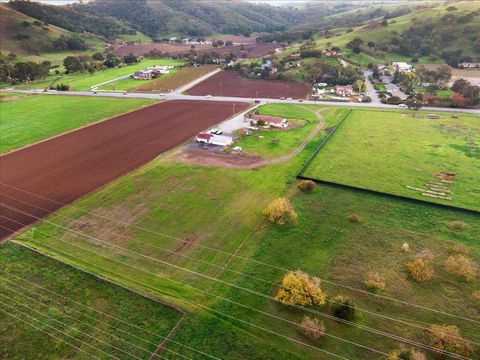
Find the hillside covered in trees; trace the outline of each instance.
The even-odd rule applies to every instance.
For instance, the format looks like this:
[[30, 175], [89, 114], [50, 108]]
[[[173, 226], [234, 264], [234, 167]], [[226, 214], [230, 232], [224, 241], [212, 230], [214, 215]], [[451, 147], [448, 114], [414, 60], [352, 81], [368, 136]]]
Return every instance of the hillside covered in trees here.
[[61, 6], [56, 6], [27, 1], [10, 1], [9, 6], [22, 13], [71, 31], [80, 32], [88, 32], [108, 38], [113, 38], [121, 34], [130, 34], [136, 31], [146, 34], [153, 38], [160, 38], [174, 34], [192, 36], [205, 36], [218, 33], [237, 34], [250, 34], [254, 32], [266, 32], [281, 31], [310, 22], [314, 23], [323, 17], [339, 13], [352, 8], [354, 5], [341, 4], [337, 5], [312, 5], [302, 8], [279, 7], [238, 1], [219, 0], [214, 2], [185, 0], [96, 0], [83, 4], [76, 4]]

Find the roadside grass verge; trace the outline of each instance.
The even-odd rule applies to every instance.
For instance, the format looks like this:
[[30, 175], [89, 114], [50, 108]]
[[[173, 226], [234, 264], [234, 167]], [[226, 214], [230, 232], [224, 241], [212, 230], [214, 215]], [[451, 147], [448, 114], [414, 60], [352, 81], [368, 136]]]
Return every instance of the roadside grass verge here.
[[[435, 113], [439, 119], [429, 119], [426, 112], [409, 112], [355, 109], [308, 166], [303, 175], [307, 177], [403, 196], [476, 210], [480, 210], [480, 193], [476, 187], [480, 170], [479, 155], [477, 145], [480, 135], [477, 116], [466, 114], [453, 118], [451, 113]], [[437, 182], [441, 181], [433, 176], [438, 173], [455, 173], [453, 183], [443, 187], [452, 192], [446, 194], [449, 200], [422, 195], [423, 191], [407, 188], [407, 186], [430, 191], [427, 182]]]
[[106, 356], [103, 351], [115, 357], [124, 358], [130, 354], [142, 358], [148, 358], [182, 315], [179, 311], [148, 299], [122, 288], [100, 280], [57, 261], [12, 243], [7, 243], [0, 246], [0, 301], [9, 306], [1, 305], [7, 313], [0, 311], [0, 333], [2, 340], [0, 357], [7, 359], [20, 358], [87, 358], [86, 354], [32, 327], [32, 325], [73, 344], [89, 354], [101, 357]]
[[4, 153], [51, 137], [73, 129], [121, 114], [139, 108], [156, 103], [152, 100], [134, 99], [95, 98], [53, 95], [30, 95], [9, 101], [7, 96], [7, 101], [1, 104], [0, 119], [0, 153]]

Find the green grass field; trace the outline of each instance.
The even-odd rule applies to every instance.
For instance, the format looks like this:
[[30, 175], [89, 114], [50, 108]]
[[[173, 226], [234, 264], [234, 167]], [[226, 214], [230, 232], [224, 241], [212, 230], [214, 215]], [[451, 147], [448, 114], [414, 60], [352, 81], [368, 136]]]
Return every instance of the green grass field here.
[[88, 73], [84, 74], [79, 73], [56, 76], [52, 75], [41, 81], [29, 84], [18, 86], [22, 89], [37, 88], [47, 88], [53, 81], [56, 84], [65, 84], [70, 86], [71, 90], [82, 91], [90, 90], [92, 86], [98, 85], [104, 82], [116, 79], [116, 78], [128, 75], [146, 67], [157, 65], [183, 65], [182, 61], [170, 59], [146, 59], [138, 63], [117, 68], [113, 68], [97, 72], [92, 75]]
[[172, 308], [145, 298], [122, 288], [97, 279], [76, 269], [12, 243], [0, 244], [0, 337], [2, 341], [0, 355], [1, 359], [59, 359], [63, 358], [76, 359], [109, 358], [104, 354], [110, 354], [117, 358], [138, 358], [147, 359], [156, 349], [158, 345], [182, 316], [180, 312]]
[[[478, 144], [480, 137], [479, 116], [463, 114], [453, 119], [450, 113], [438, 113], [440, 119], [429, 119], [426, 112], [409, 112], [404, 114], [400, 111], [354, 110], [318, 154], [303, 175], [314, 178], [409, 197], [472, 209], [480, 210], [480, 190], [478, 186], [478, 175], [480, 171]], [[423, 196], [421, 192], [406, 188], [409, 186], [427, 190], [426, 181], [436, 181], [431, 175], [441, 172], [455, 173], [456, 177], [451, 187], [453, 201]]]
[[326, 129], [332, 128], [339, 120], [337, 109], [329, 108], [313, 105], [270, 104], [259, 108], [258, 114], [276, 116], [287, 118], [294, 127], [286, 130], [262, 130], [256, 131], [250, 136], [244, 136], [235, 142], [235, 146], [241, 146], [244, 153], [259, 156], [263, 158], [273, 158], [288, 154], [300, 146], [307, 136], [314, 131], [319, 122], [316, 112], [322, 117], [324, 124], [321, 134], [326, 135]]
[[[471, 293], [478, 288], [478, 281], [466, 282], [444, 272], [443, 263], [455, 244], [464, 244], [476, 262], [480, 262], [480, 248], [476, 240], [480, 227], [478, 216], [353, 191], [319, 186], [312, 195], [296, 191], [295, 174], [323, 139], [324, 134], [319, 134], [293, 160], [252, 170], [192, 165], [172, 152], [62, 209], [17, 237], [16, 240], [57, 257], [68, 263], [159, 298], [189, 311], [187, 318], [174, 334], [174, 339], [218, 357], [232, 359], [306, 359], [331, 358], [319, 351], [275, 335], [279, 333], [312, 346], [351, 359], [381, 359], [381, 355], [327, 336], [321, 343], [309, 342], [294, 325], [272, 318], [267, 313], [296, 323], [305, 315], [303, 311], [282, 306], [271, 300], [228, 285], [240, 286], [272, 297], [285, 270], [301, 269], [321, 278], [362, 289], [365, 274], [374, 269], [385, 275], [387, 284], [384, 295], [472, 318], [478, 318], [478, 309], [470, 299]], [[423, 326], [433, 323], [452, 323], [458, 325], [466, 338], [476, 339], [478, 334], [476, 324], [405, 306], [322, 283], [329, 296], [348, 295], [359, 308]], [[400, 343], [346, 324], [325, 320], [328, 334], [386, 352], [398, 347]], [[357, 323], [421, 342], [425, 341], [421, 330], [358, 310]], [[279, 226], [266, 223], [261, 211], [273, 198], [288, 196], [299, 216], [295, 223]], [[434, 254], [435, 277], [428, 283], [416, 283], [408, 277], [404, 264], [425, 248]], [[291, 118], [311, 117], [311, 112], [298, 106], [271, 105], [263, 110], [279, 116]], [[193, 358], [196, 354], [170, 343], [167, 348]], [[449, 224], [457, 220], [465, 222], [467, 227], [459, 231], [450, 230]], [[358, 213], [362, 220], [359, 224], [349, 222], [347, 216]], [[401, 253], [400, 247], [406, 241], [412, 246], [410, 253]], [[316, 311], [329, 314], [329, 307], [319, 307]], [[228, 300], [250, 306], [246, 309]], [[279, 269], [262, 265], [258, 262], [271, 264]], [[480, 359], [475, 352], [471, 357]]]
[[48, 138], [73, 129], [102, 120], [139, 108], [155, 103], [154, 100], [132, 99], [95, 98], [52, 95], [31, 95], [22, 96], [17, 99], [11, 100], [7, 97], [5, 102], [0, 103], [0, 153], [4, 153]]

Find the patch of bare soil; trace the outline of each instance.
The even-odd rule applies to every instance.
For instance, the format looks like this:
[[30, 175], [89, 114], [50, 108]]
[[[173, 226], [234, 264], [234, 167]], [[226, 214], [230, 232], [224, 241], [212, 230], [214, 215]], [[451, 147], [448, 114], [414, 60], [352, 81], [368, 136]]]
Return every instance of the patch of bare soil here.
[[256, 156], [251, 156], [240, 154], [236, 154], [214, 151], [199, 149], [186, 148], [176, 154], [179, 158], [187, 162], [207, 166], [217, 166], [233, 168], [250, 168], [261, 162], [263, 158]]
[[[77, 232], [93, 232], [97, 238], [107, 242], [113, 243], [124, 242], [122, 239], [126, 238], [128, 229], [127, 226], [131, 225], [140, 217], [148, 212], [148, 208], [144, 204], [140, 204], [132, 208], [128, 208], [121, 205], [116, 205], [109, 209], [103, 208], [103, 207], [94, 209], [92, 212], [70, 222], [67, 226], [70, 229]], [[115, 222], [108, 220], [114, 218]], [[126, 226], [118, 225], [119, 222]], [[124, 236], [118, 236], [119, 233]]]

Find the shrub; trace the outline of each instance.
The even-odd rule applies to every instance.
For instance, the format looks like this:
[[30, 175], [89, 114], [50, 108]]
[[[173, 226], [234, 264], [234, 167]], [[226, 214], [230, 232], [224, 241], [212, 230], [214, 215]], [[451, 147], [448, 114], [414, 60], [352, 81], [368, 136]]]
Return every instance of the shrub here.
[[326, 293], [321, 290], [319, 278], [311, 277], [307, 274], [299, 270], [293, 272], [291, 271], [286, 274], [282, 280], [282, 285], [276, 294], [275, 299], [280, 302], [287, 305], [323, 305], [326, 301]]
[[297, 188], [303, 192], [308, 193], [310, 193], [314, 191], [315, 189], [315, 184], [313, 181], [309, 180], [302, 180], [297, 184]]
[[463, 230], [465, 227], [466, 229], [467, 224], [465, 222], [461, 221], [453, 221], [449, 224], [449, 228], [452, 230], [458, 230], [456, 231]]
[[453, 254], [455, 255], [450, 255], [445, 263], [445, 270], [450, 273], [460, 276], [469, 281], [475, 279], [477, 270], [473, 260], [462, 254]]
[[407, 348], [401, 345], [400, 349], [392, 351], [387, 359], [388, 360], [427, 360], [426, 355], [422, 352], [413, 348]]
[[349, 221], [353, 223], [360, 223], [362, 221], [361, 217], [357, 214], [351, 214], [348, 218]]
[[351, 321], [355, 319], [355, 314], [356, 310], [353, 302], [349, 298], [341, 296], [337, 296], [331, 299], [331, 307], [332, 313], [335, 317], [346, 320]]
[[318, 318], [312, 318], [305, 316], [299, 324], [299, 330], [308, 338], [316, 341], [320, 340], [325, 336], [326, 330], [322, 320], [321, 322]]
[[454, 325], [430, 325], [424, 332], [428, 344], [440, 350], [446, 351], [462, 355], [468, 356], [471, 350], [470, 344], [464, 340], [461, 336], [459, 329]]
[[434, 273], [433, 267], [431, 266], [430, 261], [425, 260], [419, 258], [407, 263], [406, 266], [409, 271], [412, 278], [418, 282], [423, 282], [427, 281], [431, 279]]
[[292, 221], [296, 220], [298, 216], [291, 205], [289, 201], [285, 198], [277, 198], [268, 204], [268, 206], [264, 209], [263, 213], [270, 222], [279, 224], [283, 224], [288, 221]]
[[384, 277], [379, 273], [375, 271], [368, 273], [366, 280], [365, 278], [364, 283], [364, 285], [370, 290], [375, 292], [380, 291], [385, 289], [386, 285]]

